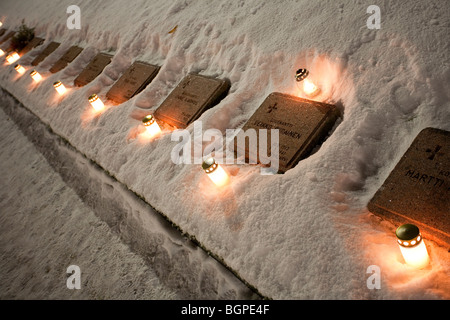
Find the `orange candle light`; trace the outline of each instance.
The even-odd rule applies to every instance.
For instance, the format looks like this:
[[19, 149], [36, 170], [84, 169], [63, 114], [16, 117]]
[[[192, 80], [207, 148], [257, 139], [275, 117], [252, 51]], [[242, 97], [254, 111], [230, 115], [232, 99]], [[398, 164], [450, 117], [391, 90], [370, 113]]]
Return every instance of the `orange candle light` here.
[[20, 74], [26, 73], [24, 72], [26, 71], [24, 67], [18, 64], [16, 65], [14, 66], [16, 67], [14, 67], [16, 71]]
[[397, 240], [401, 252], [403, 256], [406, 263], [411, 266], [415, 268], [419, 269], [423, 268], [427, 266], [429, 262], [429, 256], [424, 242], [421, 234], [418, 227], [412, 224], [405, 224], [397, 228], [396, 232]]
[[104, 104], [101, 100], [97, 95], [98, 94], [93, 94], [89, 97], [89, 101], [91, 105], [94, 109], [97, 112], [101, 111], [105, 108]]
[[66, 88], [65, 87], [62, 83], [61, 81], [56, 81], [58, 82], [53, 83], [53, 85], [56, 91], [61, 95], [62, 95], [66, 92]]
[[214, 158], [210, 157], [203, 161], [202, 167], [205, 172], [212, 181], [219, 187], [226, 185], [229, 181], [229, 176], [226, 172], [217, 162]]
[[17, 52], [13, 52], [6, 57], [6, 61], [10, 64], [14, 63], [15, 62], [20, 59], [20, 57], [18, 53]]
[[147, 133], [149, 136], [150, 137], [154, 137], [160, 134], [161, 134], [161, 130], [158, 124], [155, 119], [152, 115], [148, 115], [142, 119], [142, 122], [146, 129]]
[[4, 56], [5, 54], [5, 53], [1, 48], [0, 50], [0, 56]]
[[30, 73], [30, 75], [33, 79], [36, 83], [37, 82], [41, 81], [42, 77], [36, 70], [32, 70]]
[[303, 85], [301, 89], [307, 96], [312, 97], [316, 96], [320, 91], [319, 87], [314, 84], [310, 79], [306, 79], [309, 75], [309, 71], [306, 69], [298, 69], [295, 76], [296, 80], [300, 88], [300, 82], [303, 82]]

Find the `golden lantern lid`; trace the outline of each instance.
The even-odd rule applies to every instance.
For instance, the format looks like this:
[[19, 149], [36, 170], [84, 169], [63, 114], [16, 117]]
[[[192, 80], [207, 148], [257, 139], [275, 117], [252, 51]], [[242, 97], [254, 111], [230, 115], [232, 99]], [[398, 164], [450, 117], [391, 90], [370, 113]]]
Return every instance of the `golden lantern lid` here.
[[88, 99], [90, 100], [88, 101], [93, 101], [97, 99], [98, 99], [98, 98], [97, 94], [93, 93], [95, 94], [90, 95]]
[[420, 233], [419, 229], [416, 225], [410, 224], [404, 224], [397, 228], [396, 233], [397, 238], [401, 240], [411, 240], [416, 238], [418, 237]]
[[62, 84], [61, 81], [57, 81], [53, 83], [53, 86], [58, 86]]
[[202, 166], [203, 170], [207, 173], [210, 173], [214, 171], [218, 168], [218, 164], [216, 160], [212, 157], [209, 157], [203, 161]]
[[399, 226], [396, 231], [397, 240], [400, 245], [404, 247], [410, 247], [418, 245], [421, 241], [422, 239], [419, 228], [415, 225], [411, 224], [405, 224], [400, 226]]
[[296, 81], [300, 82], [301, 81], [305, 79], [309, 75], [309, 71], [307, 69], [301, 68], [297, 70], [295, 75]]
[[148, 126], [154, 123], [155, 122], [155, 118], [151, 115], [149, 115], [145, 116], [142, 120], [142, 123], [146, 126]]

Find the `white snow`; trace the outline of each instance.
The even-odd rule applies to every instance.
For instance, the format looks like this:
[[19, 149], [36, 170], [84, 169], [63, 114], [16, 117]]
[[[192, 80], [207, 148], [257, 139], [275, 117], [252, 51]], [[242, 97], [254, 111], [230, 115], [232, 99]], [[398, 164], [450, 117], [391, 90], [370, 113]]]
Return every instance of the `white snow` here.
[[[4, 299], [145, 299], [174, 299], [175, 293], [162, 286], [155, 272], [147, 266], [143, 258], [132, 252], [87, 205], [82, 202], [74, 191], [66, 185], [45, 159], [18, 129], [6, 114], [0, 109], [1, 149], [9, 151], [0, 153], [1, 166], [0, 195], [0, 233], [1, 256], [0, 267], [0, 296]], [[69, 290], [66, 285], [67, 277], [71, 274], [65, 274], [69, 265], [79, 265], [81, 273], [82, 290]]]
[[[72, 0], [10, 1], [0, 2], [0, 16], [6, 28], [17, 29], [23, 18], [28, 26], [36, 26], [36, 35], [47, 40], [18, 61], [28, 67], [33, 58], [52, 40], [63, 44], [36, 68], [45, 78], [36, 86], [27, 74], [19, 77], [12, 66], [0, 66], [0, 84], [72, 145], [95, 161], [210, 250], [265, 296], [276, 299], [417, 299], [450, 297], [450, 259], [448, 251], [432, 242], [427, 242], [432, 262], [428, 269], [416, 271], [404, 266], [394, 238], [394, 226], [375, 217], [366, 210], [367, 203], [420, 131], [427, 126], [450, 130], [449, 94], [450, 74], [448, 39], [450, 8], [445, 1], [381, 2], [381, 30], [369, 30], [366, 25], [368, 7], [374, 1], [161, 1], [77, 1], [82, 13], [81, 30], [67, 30], [67, 6], [74, 4]], [[213, 187], [198, 165], [174, 165], [169, 158], [175, 143], [171, 141], [169, 132], [156, 141], [144, 142], [135, 136], [141, 116], [154, 111], [183, 77], [190, 72], [230, 79], [232, 87], [226, 98], [201, 116], [203, 128], [232, 129], [240, 128], [272, 91], [299, 95], [294, 79], [295, 70], [305, 66], [321, 85], [322, 93], [315, 99], [343, 105], [344, 119], [317, 152], [283, 175], [263, 176], [256, 165], [230, 165], [225, 168], [232, 174], [230, 186], [221, 192]], [[95, 92], [102, 98], [117, 79], [135, 59], [162, 66], [161, 70], [151, 84], [140, 94], [122, 105], [110, 108], [99, 117], [93, 117], [86, 97]], [[83, 88], [73, 88], [60, 100], [51, 84], [60, 79], [67, 87], [98, 51], [107, 51], [114, 54], [112, 62], [99, 77]], [[76, 44], [86, 48], [72, 64], [56, 75], [46, 71], [70, 46]], [[381, 267], [381, 290], [367, 289], [367, 269], [371, 264]], [[177, 31], [168, 34], [177, 25]]]

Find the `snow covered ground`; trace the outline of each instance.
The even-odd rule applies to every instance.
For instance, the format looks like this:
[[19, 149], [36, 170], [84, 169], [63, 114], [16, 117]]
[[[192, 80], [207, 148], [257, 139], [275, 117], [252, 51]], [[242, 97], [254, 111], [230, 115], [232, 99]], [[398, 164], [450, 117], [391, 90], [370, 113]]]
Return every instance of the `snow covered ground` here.
[[[2, 166], [3, 174], [0, 203], [2, 233], [1, 254], [3, 264], [0, 268], [0, 298], [25, 299], [164, 299], [258, 299], [257, 295], [219, 263], [173, 228], [171, 224], [133, 193], [75, 150], [53, 133], [31, 113], [9, 96], [3, 94], [0, 98], [0, 105], [6, 113], [1, 112], [2, 126]], [[80, 290], [68, 290], [66, 285], [67, 269], [71, 264], [80, 267], [81, 275]]]
[[[3, 111], [0, 111], [1, 149], [0, 157], [1, 161], [0, 222], [0, 250], [1, 254], [0, 269], [0, 299], [173, 299], [176, 295], [162, 286], [153, 270], [149, 269], [141, 257], [131, 252], [110, 229], [106, 223], [100, 220], [88, 206], [82, 202], [74, 191], [66, 185], [41, 154], [26, 138]], [[69, 290], [66, 285], [67, 269], [71, 265], [78, 265], [81, 270], [83, 290]]]
[[[23, 1], [1, 1], [0, 14], [6, 28], [17, 29], [24, 18], [27, 25], [36, 27], [36, 34], [47, 41], [21, 58], [20, 63], [26, 66], [52, 40], [63, 44], [36, 68], [45, 78], [36, 86], [28, 76], [19, 77], [11, 66], [0, 66], [0, 86], [4, 88], [77, 149], [109, 172], [217, 256], [265, 296], [276, 299], [363, 299], [450, 298], [450, 257], [448, 250], [428, 241], [432, 264], [425, 270], [411, 270], [402, 263], [393, 232], [396, 227], [375, 217], [367, 211], [366, 205], [418, 133], [427, 126], [450, 130], [450, 72], [448, 42], [450, 8], [445, 1], [334, 1], [144, 1], [77, 1], [82, 17], [81, 30], [67, 30], [67, 7], [75, 1]], [[319, 150], [283, 175], [263, 176], [256, 165], [231, 165], [226, 167], [232, 174], [230, 186], [221, 192], [213, 188], [198, 165], [174, 165], [169, 154], [177, 142], [171, 142], [170, 131], [157, 140], [145, 143], [135, 136], [140, 117], [154, 110], [186, 74], [192, 72], [231, 80], [231, 90], [225, 99], [200, 117], [204, 128], [231, 129], [240, 128], [272, 91], [299, 95], [293, 76], [299, 67], [306, 67], [320, 84], [323, 93], [315, 99], [343, 105], [344, 118]], [[95, 92], [102, 98], [117, 79], [135, 59], [162, 66], [161, 70], [151, 84], [140, 94], [122, 105], [110, 108], [100, 116], [93, 117], [86, 97]], [[57, 98], [51, 84], [59, 79], [68, 86], [99, 50], [115, 54], [112, 62], [99, 77], [83, 88], [72, 88], [64, 98]], [[46, 71], [74, 43], [84, 47], [83, 53], [67, 68], [55, 75]], [[375, 3], [381, 7], [381, 30], [367, 29], [367, 7]], [[381, 268], [381, 289], [371, 290], [366, 286], [367, 268], [375, 264]]]

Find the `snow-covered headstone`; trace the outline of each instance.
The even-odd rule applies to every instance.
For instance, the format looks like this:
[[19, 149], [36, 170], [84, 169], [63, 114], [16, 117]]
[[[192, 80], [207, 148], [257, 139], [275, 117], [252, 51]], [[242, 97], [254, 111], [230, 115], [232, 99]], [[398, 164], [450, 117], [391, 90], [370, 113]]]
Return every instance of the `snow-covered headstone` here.
[[216, 104], [227, 94], [230, 87], [229, 81], [205, 76], [196, 74], [188, 74], [167, 97], [155, 112], [155, 118], [165, 122], [170, 125], [179, 128], [185, 128], [191, 123], [200, 117], [203, 112]]
[[134, 62], [111, 88], [107, 93], [107, 98], [116, 104], [120, 104], [130, 99], [137, 94], [143, 90], [153, 79], [159, 71], [160, 67], [152, 65], [142, 62]]
[[53, 73], [57, 73], [63, 69], [75, 59], [83, 50], [83, 48], [76, 46], [72, 46], [63, 54], [59, 60], [55, 62], [55, 64], [51, 67], [49, 71]]
[[14, 36], [16, 32], [14, 31], [10, 31], [10, 32], [5, 35], [7, 36], [5, 36], [0, 40], [0, 44], [2, 44]]
[[[271, 154], [271, 130], [277, 129], [279, 138], [278, 146], [279, 158], [279, 165], [278, 172], [283, 173], [292, 168], [301, 160], [307, 157], [313, 149], [323, 142], [333, 127], [340, 114], [339, 109], [333, 105], [305, 99], [277, 92], [273, 92], [268, 96], [257, 110], [242, 128], [243, 132], [247, 132], [252, 129], [256, 131], [258, 144], [264, 143], [260, 141], [261, 128], [267, 135], [267, 155]], [[247, 161], [251, 161], [255, 163], [264, 163], [259, 152], [260, 148], [254, 149], [259, 151], [254, 155], [249, 148], [248, 144], [242, 145], [236, 138], [235, 143], [235, 151], [238, 157], [243, 156]]]
[[421, 131], [382, 185], [368, 204], [368, 209], [373, 213], [389, 220], [398, 226], [407, 223], [411, 223], [417, 225], [426, 238], [430, 238], [442, 244], [450, 247], [450, 132], [434, 128], [426, 128]]
[[20, 56], [22, 56], [24, 55], [36, 47], [40, 45], [44, 42], [44, 39], [43, 39], [39, 37], [34, 37], [19, 53]]
[[51, 42], [37, 57], [33, 60], [31, 64], [32, 66], [36, 66], [41, 62], [48, 56], [56, 50], [60, 45], [60, 43], [56, 42]]
[[89, 83], [102, 73], [103, 69], [111, 62], [112, 55], [104, 53], [98, 53], [83, 70], [77, 77], [74, 81], [74, 84], [79, 87], [84, 86]]

